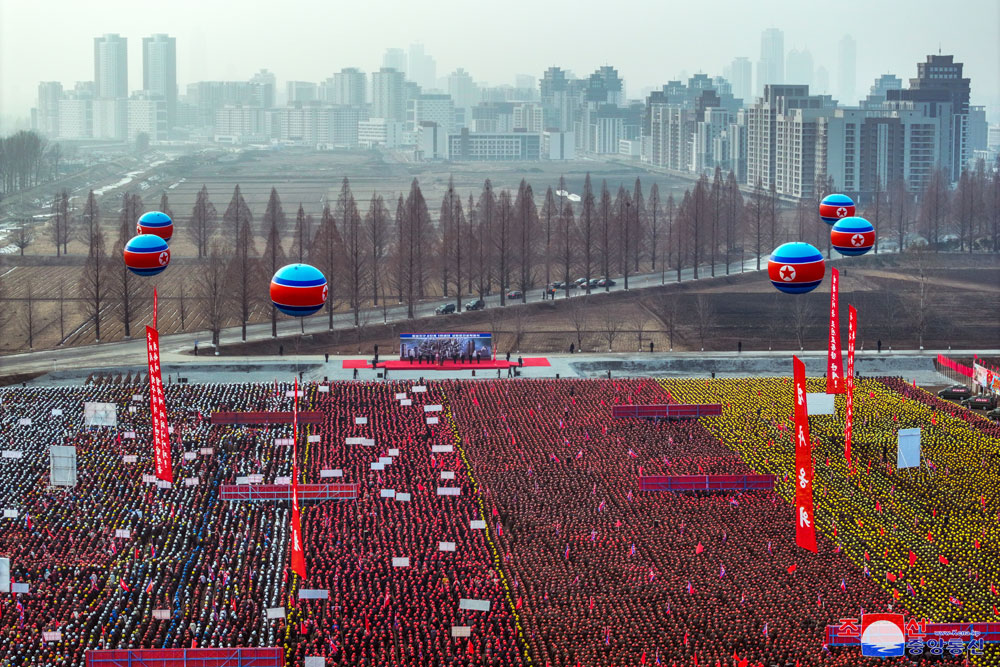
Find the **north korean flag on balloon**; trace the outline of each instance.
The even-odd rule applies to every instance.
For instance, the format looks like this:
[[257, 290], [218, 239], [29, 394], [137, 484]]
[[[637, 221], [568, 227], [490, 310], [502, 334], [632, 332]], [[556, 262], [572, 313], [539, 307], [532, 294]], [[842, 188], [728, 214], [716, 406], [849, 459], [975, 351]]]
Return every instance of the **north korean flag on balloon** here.
[[160, 365], [160, 349], [157, 330], [152, 327], [146, 326], [149, 387], [150, 391], [151, 420], [155, 469], [157, 479], [173, 483], [169, 432]]

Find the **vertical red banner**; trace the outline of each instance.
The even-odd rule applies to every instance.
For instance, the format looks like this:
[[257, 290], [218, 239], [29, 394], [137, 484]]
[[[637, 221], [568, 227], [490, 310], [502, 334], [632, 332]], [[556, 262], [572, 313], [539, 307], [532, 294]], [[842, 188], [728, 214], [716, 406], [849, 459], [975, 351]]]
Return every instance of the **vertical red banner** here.
[[170, 442], [160, 364], [160, 350], [157, 330], [152, 327], [146, 326], [148, 371], [154, 458], [156, 477], [161, 480], [173, 483]]
[[796, 544], [800, 547], [816, 553], [817, 548], [814, 523], [813, 488], [813, 469], [806, 396], [806, 388], [804, 364], [797, 358], [793, 356], [793, 371], [795, 398], [794, 420], [796, 437], [795, 450], [796, 472], [795, 478], [796, 486], [796, 517]]
[[291, 569], [304, 580], [307, 578], [307, 573], [304, 555], [304, 548], [301, 527], [298, 490], [297, 447], [298, 385], [296, 378], [294, 386], [293, 399], [293, 435], [292, 488], [291, 545]]
[[831, 290], [829, 336], [828, 345], [826, 394], [840, 394], [844, 392], [843, 369], [839, 330], [839, 271], [835, 268], [831, 268]]
[[844, 433], [845, 447], [845, 456], [849, 470], [853, 470], [851, 454], [853, 419], [854, 366], [855, 347], [857, 328], [857, 315], [854, 307], [849, 304], [848, 352], [846, 386], [845, 409], [845, 429]]

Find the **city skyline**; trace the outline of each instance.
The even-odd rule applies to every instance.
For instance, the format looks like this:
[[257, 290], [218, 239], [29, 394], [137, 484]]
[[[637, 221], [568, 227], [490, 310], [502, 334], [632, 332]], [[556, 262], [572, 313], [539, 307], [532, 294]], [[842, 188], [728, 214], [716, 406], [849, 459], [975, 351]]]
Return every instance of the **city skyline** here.
[[[387, 48], [399, 48], [412, 59], [411, 45], [421, 45], [438, 82], [462, 67], [477, 82], [492, 85], [513, 85], [518, 75], [528, 74], [537, 81], [548, 66], [557, 65], [581, 77], [607, 63], [616, 67], [627, 83], [626, 96], [633, 100], [671, 80], [698, 72], [720, 75], [735, 58], [747, 57], [754, 66], [754, 91], [760, 91], [757, 78], [761, 33], [772, 26], [784, 32], [784, 54], [807, 43], [818, 78], [829, 73], [836, 98], [842, 80], [838, 46], [847, 34], [857, 46], [854, 92], [860, 98], [878, 76], [889, 73], [906, 78], [913, 63], [939, 46], [965, 63], [967, 75], [973, 80], [972, 103], [985, 104], [991, 117], [995, 116], [1000, 95], [995, 39], [985, 38], [993, 21], [970, 21], [964, 26], [936, 23], [909, 27], [905, 38], [886, 34], [882, 40], [869, 21], [852, 23], [831, 33], [825, 42], [812, 39], [800, 16], [758, 10], [731, 39], [726, 37], [733, 29], [728, 23], [717, 25], [718, 48], [685, 48], [689, 38], [681, 30], [667, 44], [647, 33], [653, 21], [634, 26], [637, 40], [605, 39], [607, 53], [593, 47], [579, 48], [595, 28], [581, 27], [572, 15], [566, 16], [564, 36], [540, 40], [538, 48], [504, 51], [493, 35], [480, 36], [481, 48], [455, 49], [465, 38], [441, 39], [432, 25], [426, 32], [407, 19], [408, 29], [388, 23], [364, 47], [351, 50], [325, 43], [318, 52], [296, 57], [273, 47], [286, 43], [280, 39], [262, 42], [244, 52], [240, 46], [232, 47], [232, 28], [224, 22], [207, 21], [213, 32], [177, 20], [183, 10], [155, 19], [112, 11], [96, 13], [65, 6], [72, 28], [54, 57], [11, 58], [25, 42], [24, 30], [17, 30], [36, 13], [51, 11], [53, 2], [42, 2], [25, 7], [0, 2], [0, 113], [5, 125], [24, 120], [37, 101], [39, 81], [60, 81], [66, 89], [93, 78], [93, 62], [74, 53], [93, 48], [94, 38], [116, 32], [129, 41], [128, 71], [129, 93], [140, 89], [143, 69], [142, 39], [162, 32], [177, 40], [177, 82], [182, 96], [187, 83], [212, 80], [245, 80], [264, 67], [276, 73], [281, 92], [287, 81], [309, 81], [319, 84], [345, 67], [357, 67], [368, 75], [380, 68]], [[408, 7], [385, 1], [364, 11], [410, 17]], [[978, 6], [984, 17], [997, 10], [990, 2], [972, 3], [970, 17]], [[254, 24], [238, 20], [239, 25], [251, 38], [259, 30]], [[665, 9], [652, 5], [645, 8], [651, 19], [664, 14]], [[293, 7], [323, 11], [313, 3], [301, 1]], [[504, 26], [511, 18], [506, 13], [495, 17], [497, 26]], [[349, 8], [338, 9], [338, 16], [362, 15]], [[734, 5], [728, 15], [737, 17], [747, 9]], [[538, 26], [525, 22], [525, 35], [535, 34]], [[300, 29], [308, 35], [313, 29], [307, 21]], [[840, 99], [841, 104], [856, 105], [858, 99]], [[846, 14], [856, 3], [842, 3]], [[109, 9], [121, 5], [116, 1], [104, 3]], [[552, 3], [556, 15], [564, 3]], [[984, 40], [975, 40], [976, 31], [983, 32]], [[650, 36], [643, 56], [644, 35]], [[496, 48], [504, 58], [489, 55]], [[775, 9], [788, 3], [771, 2]], [[975, 42], [976, 48], [961, 48]], [[426, 70], [418, 76], [427, 80]]]

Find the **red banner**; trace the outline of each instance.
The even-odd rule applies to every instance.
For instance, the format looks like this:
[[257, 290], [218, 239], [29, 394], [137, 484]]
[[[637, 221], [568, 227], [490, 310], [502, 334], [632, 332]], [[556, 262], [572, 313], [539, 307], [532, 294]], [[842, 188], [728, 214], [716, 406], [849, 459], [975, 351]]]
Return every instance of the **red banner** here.
[[831, 394], [840, 394], [844, 392], [843, 371], [839, 329], [839, 271], [834, 267], [831, 271], [831, 289], [828, 362], [826, 393]]
[[973, 368], [957, 362], [939, 354], [937, 357], [938, 363], [947, 368], [967, 377], [973, 377], [974, 372]]
[[813, 481], [813, 469], [806, 398], [805, 365], [797, 358], [793, 356], [793, 371], [795, 398], [795, 408], [794, 417], [796, 437], [795, 451], [796, 465], [796, 545], [816, 553], [817, 549], [814, 522], [814, 513], [812, 487]]
[[293, 450], [292, 473], [292, 505], [291, 528], [291, 564], [292, 570], [305, 580], [307, 576], [306, 566], [304, 556], [299, 504], [297, 458], [297, 433], [298, 411], [298, 384], [296, 379], [294, 387], [293, 404]]
[[150, 394], [151, 420], [156, 477], [161, 480], [173, 483], [169, 434], [160, 365], [160, 350], [157, 330], [152, 327], [146, 326], [148, 371]]
[[848, 353], [845, 406], [845, 456], [849, 470], [853, 470], [851, 454], [853, 419], [854, 364], [856, 335], [857, 329], [857, 317], [855, 308], [849, 304]]

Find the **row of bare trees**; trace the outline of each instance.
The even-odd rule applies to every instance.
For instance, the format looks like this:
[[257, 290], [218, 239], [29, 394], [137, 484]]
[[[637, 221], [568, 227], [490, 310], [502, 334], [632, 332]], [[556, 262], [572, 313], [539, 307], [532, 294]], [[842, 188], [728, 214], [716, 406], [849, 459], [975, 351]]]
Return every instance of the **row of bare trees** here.
[[0, 193], [9, 194], [33, 187], [42, 182], [44, 177], [54, 175], [58, 169], [58, 164], [62, 157], [62, 150], [58, 143], [49, 146], [47, 140], [37, 132], [22, 130], [0, 139]]

